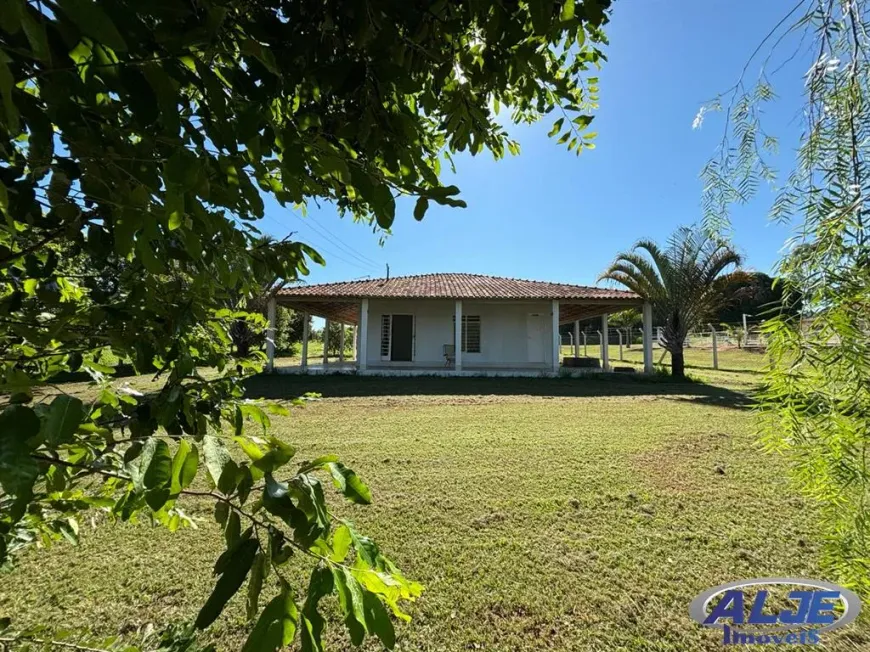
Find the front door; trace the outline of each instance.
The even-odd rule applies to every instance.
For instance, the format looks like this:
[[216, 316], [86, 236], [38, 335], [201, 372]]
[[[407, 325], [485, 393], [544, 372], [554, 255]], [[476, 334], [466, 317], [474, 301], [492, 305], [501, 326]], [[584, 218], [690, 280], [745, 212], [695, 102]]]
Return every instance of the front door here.
[[541, 363], [545, 362], [545, 344], [544, 340], [547, 324], [548, 315], [540, 313], [527, 313], [527, 348], [528, 362], [533, 363]]
[[412, 361], [413, 341], [413, 315], [404, 315], [392, 314], [391, 343], [391, 355], [390, 359], [393, 361]]

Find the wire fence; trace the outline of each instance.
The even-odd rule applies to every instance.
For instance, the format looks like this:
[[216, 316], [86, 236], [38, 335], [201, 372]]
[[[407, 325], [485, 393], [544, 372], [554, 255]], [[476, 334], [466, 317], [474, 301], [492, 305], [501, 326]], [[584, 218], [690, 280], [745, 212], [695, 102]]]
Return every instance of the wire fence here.
[[[690, 368], [695, 368], [734, 371], [759, 371], [763, 369], [767, 360], [765, 335], [761, 332], [761, 322], [745, 322], [747, 323], [710, 325], [706, 328], [690, 332], [683, 343], [685, 364]], [[607, 342], [610, 365], [621, 363], [635, 366], [643, 364], [643, 330], [638, 327], [611, 327], [605, 335], [601, 330], [587, 330], [581, 332], [575, 349], [574, 332], [564, 333], [561, 338], [561, 352], [563, 356], [578, 356], [602, 359], [602, 343]], [[652, 344], [654, 364], [666, 366], [670, 365], [670, 354], [663, 348], [663, 327], [654, 327]]]

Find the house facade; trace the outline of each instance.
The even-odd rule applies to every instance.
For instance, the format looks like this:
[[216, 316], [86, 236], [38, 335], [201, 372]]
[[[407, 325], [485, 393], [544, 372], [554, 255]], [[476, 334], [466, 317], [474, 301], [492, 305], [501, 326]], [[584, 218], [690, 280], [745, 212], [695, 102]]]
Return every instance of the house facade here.
[[[652, 371], [651, 341], [651, 311], [639, 296], [628, 291], [470, 274], [430, 274], [291, 287], [279, 291], [270, 303], [270, 320], [274, 329], [274, 306], [281, 305], [351, 327], [355, 344], [355, 360], [311, 365], [308, 359], [307, 327], [302, 342], [302, 363], [297, 368], [278, 371], [325, 372], [353, 369], [360, 373], [471, 375], [475, 374], [514, 375], [560, 374], [561, 368], [559, 325], [572, 322], [579, 333], [579, 320], [600, 316], [606, 333], [608, 314], [632, 307], [644, 308], [644, 369]], [[269, 344], [269, 368], [274, 369], [274, 350]], [[601, 366], [609, 368], [604, 346]], [[579, 335], [573, 339], [579, 348]]]

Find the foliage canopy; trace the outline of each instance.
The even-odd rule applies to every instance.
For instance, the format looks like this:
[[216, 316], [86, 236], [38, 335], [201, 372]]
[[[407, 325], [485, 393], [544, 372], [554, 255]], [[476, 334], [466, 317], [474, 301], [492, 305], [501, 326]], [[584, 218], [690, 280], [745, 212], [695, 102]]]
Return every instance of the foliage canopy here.
[[[749, 87], [741, 77], [731, 92], [701, 109], [729, 107], [728, 124], [720, 149], [703, 170], [707, 224], [715, 230], [727, 225], [728, 205], [752, 199], [760, 182], [776, 179], [770, 159], [777, 149], [777, 138], [762, 125], [764, 105], [776, 99], [772, 80], [784, 67], [769, 67], [778, 47], [790, 47], [789, 35], [795, 35], [810, 53], [809, 68], [803, 76], [802, 129], [795, 163], [782, 184], [770, 212], [771, 219], [795, 222], [798, 234], [788, 245], [779, 267], [783, 294], [781, 314], [765, 323], [771, 363], [761, 401], [766, 446], [791, 457], [796, 482], [821, 508], [821, 523], [825, 544], [823, 559], [829, 572], [837, 581], [870, 595], [870, 470], [867, 465], [870, 427], [870, 238], [866, 204], [869, 190], [870, 120], [870, 4], [865, 0], [799, 1], [756, 49], [761, 62], [758, 83]], [[800, 300], [801, 312], [792, 309]]]
[[[228, 548], [217, 562], [215, 590], [196, 618], [197, 628], [209, 626], [247, 580], [252, 618], [260, 613], [247, 647], [271, 650], [299, 636], [303, 650], [320, 650], [323, 621], [316, 608], [322, 596], [337, 594], [353, 642], [370, 634], [392, 648], [395, 631], [385, 608], [404, 618], [399, 602], [415, 598], [422, 587], [404, 578], [374, 542], [329, 514], [319, 472], [353, 503], [369, 503], [371, 493], [354, 472], [330, 455], [287, 469], [295, 450], [268, 434], [269, 412], [287, 409], [244, 398], [242, 380], [262, 368], [262, 354], [233, 355], [229, 330], [240, 319], [262, 329], [262, 318], [245, 312], [249, 301], [277, 279], [294, 280], [322, 258], [299, 242], [258, 240], [265, 194], [288, 206], [324, 199], [354, 218], [387, 230], [396, 216], [398, 196], [416, 196], [414, 218], [422, 219], [430, 202], [462, 207], [457, 188], [440, 183], [441, 166], [456, 151], [518, 152], [494, 114], [504, 106], [515, 121], [531, 121], [556, 111], [552, 134], [572, 151], [592, 147], [588, 128], [597, 99], [597, 78], [609, 0], [440, 1], [204, 0], [3, 0], [0, 7], [0, 368], [5, 396], [0, 427], [0, 561], [29, 543], [77, 537], [76, 513], [96, 506], [125, 521], [143, 514], [173, 529], [187, 523], [181, 500], [190, 493], [213, 498]], [[258, 593], [269, 568], [279, 575], [293, 550], [313, 564], [307, 598], [298, 605], [288, 584], [259, 612]], [[102, 387], [96, 401], [33, 390], [61, 372], [83, 369]], [[148, 397], [112, 384], [106, 354], [132, 363], [139, 372], [155, 372], [162, 389]]]

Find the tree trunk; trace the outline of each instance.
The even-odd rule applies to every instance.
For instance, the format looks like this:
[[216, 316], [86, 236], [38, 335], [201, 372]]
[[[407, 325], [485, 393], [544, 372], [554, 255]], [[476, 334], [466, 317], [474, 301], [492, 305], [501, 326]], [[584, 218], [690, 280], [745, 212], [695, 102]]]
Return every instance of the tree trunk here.
[[685, 379], [684, 351], [681, 344], [670, 349], [671, 359], [671, 374], [674, 379]]
[[664, 336], [665, 346], [671, 355], [671, 374], [674, 379], [685, 379], [684, 360], [684, 354], [683, 349], [688, 329], [684, 326], [684, 322], [678, 309], [674, 309], [671, 313], [665, 327]]

